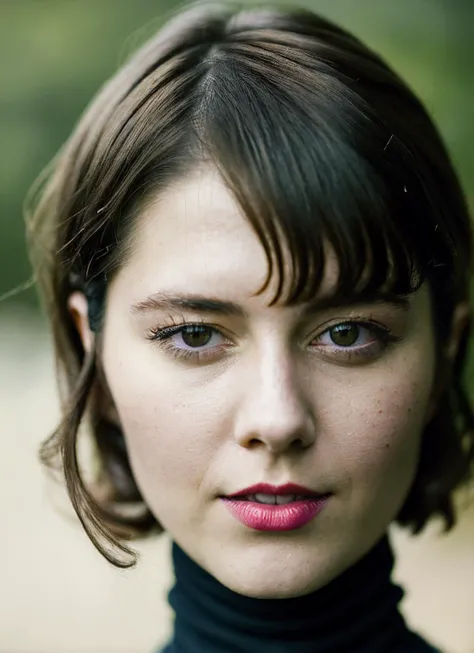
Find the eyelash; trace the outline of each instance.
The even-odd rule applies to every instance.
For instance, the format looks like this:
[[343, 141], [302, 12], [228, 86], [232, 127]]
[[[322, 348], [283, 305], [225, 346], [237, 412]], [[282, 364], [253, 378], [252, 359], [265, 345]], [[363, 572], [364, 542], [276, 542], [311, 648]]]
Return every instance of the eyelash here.
[[226, 339], [218, 328], [203, 321], [188, 322], [183, 319], [180, 323], [175, 323], [171, 326], [162, 328], [162, 327], [152, 328], [148, 336], [149, 340], [157, 343], [172, 354], [177, 360], [190, 360], [196, 362], [203, 362], [211, 358], [215, 357], [219, 350], [221, 350], [226, 346], [215, 347], [208, 350], [202, 350], [202, 348], [188, 349], [177, 348], [172, 344], [171, 339], [174, 335], [178, 334], [186, 328], [205, 328], [209, 330], [214, 334], [217, 333]]
[[[189, 322], [184, 320], [169, 327], [157, 327], [150, 330], [147, 339], [158, 344], [173, 355], [177, 360], [190, 361], [200, 363], [215, 357], [219, 353], [223, 351], [230, 342], [217, 327], [203, 321]], [[336, 323], [328, 327], [319, 337], [338, 327], [345, 326], [353, 326], [366, 329], [377, 338], [380, 349], [374, 355], [372, 345], [360, 346], [355, 349], [334, 344], [333, 354], [348, 359], [356, 358], [369, 359], [386, 350], [389, 346], [403, 339], [394, 335], [389, 328], [370, 322], [353, 319]], [[185, 349], [179, 348], [172, 344], [171, 339], [174, 335], [181, 333], [185, 328], [192, 329], [204, 328], [212, 332], [212, 335], [219, 334], [227, 343], [207, 349], [200, 347]]]

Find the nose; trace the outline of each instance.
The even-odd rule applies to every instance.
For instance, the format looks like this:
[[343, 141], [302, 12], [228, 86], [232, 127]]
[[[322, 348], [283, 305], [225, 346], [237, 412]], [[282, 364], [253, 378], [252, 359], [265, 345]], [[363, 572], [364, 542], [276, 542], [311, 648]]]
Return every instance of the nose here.
[[288, 354], [268, 353], [258, 361], [254, 360], [247, 370], [243, 391], [236, 415], [235, 426], [235, 438], [239, 445], [246, 448], [265, 447], [273, 454], [279, 454], [291, 449], [296, 450], [311, 446], [315, 439], [315, 424], [311, 405], [303, 390], [304, 382], [298, 375], [297, 366]]

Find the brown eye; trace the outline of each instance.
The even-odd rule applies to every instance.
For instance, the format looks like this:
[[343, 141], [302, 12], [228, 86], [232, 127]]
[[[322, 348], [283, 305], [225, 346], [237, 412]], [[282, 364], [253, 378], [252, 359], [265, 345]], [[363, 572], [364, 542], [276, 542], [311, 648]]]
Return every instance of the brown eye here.
[[194, 325], [185, 327], [181, 331], [182, 341], [189, 347], [194, 348], [198, 348], [207, 345], [210, 341], [214, 332], [212, 328], [205, 326]]
[[344, 347], [349, 347], [355, 344], [359, 337], [360, 333], [359, 327], [355, 324], [342, 324], [336, 326], [329, 330], [330, 336], [333, 343], [339, 346]]

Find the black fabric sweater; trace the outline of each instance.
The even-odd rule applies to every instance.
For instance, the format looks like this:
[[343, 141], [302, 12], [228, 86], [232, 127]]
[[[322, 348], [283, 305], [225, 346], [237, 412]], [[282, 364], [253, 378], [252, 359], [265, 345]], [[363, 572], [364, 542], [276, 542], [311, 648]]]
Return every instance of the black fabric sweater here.
[[390, 580], [394, 561], [388, 538], [384, 537], [365, 557], [322, 589], [303, 597], [270, 600], [245, 597], [226, 588], [187, 556], [177, 545], [173, 543], [173, 558], [176, 582], [169, 594], [169, 601], [176, 614], [173, 639], [161, 653], [441, 653], [408, 629], [397, 607], [404, 592]]

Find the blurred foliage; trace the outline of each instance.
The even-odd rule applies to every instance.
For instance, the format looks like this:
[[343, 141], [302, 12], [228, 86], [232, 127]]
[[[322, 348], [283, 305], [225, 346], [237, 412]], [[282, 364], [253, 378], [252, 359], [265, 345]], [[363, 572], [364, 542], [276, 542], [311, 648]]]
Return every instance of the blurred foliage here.
[[[22, 206], [29, 187], [68, 136], [81, 113], [100, 86], [135, 48], [153, 32], [178, 6], [173, 0], [0, 0], [0, 140], [1, 146], [0, 169], [0, 296], [28, 279], [31, 274], [25, 249]], [[303, 0], [297, 4], [312, 8], [348, 27], [387, 59], [419, 94], [437, 122], [447, 142], [470, 200], [474, 197], [473, 160], [472, 79], [471, 67], [473, 2], [469, 0]], [[35, 291], [30, 290], [0, 304], [1, 311], [12, 301], [36, 305]], [[240, 4], [256, 4], [248, 0]]]

